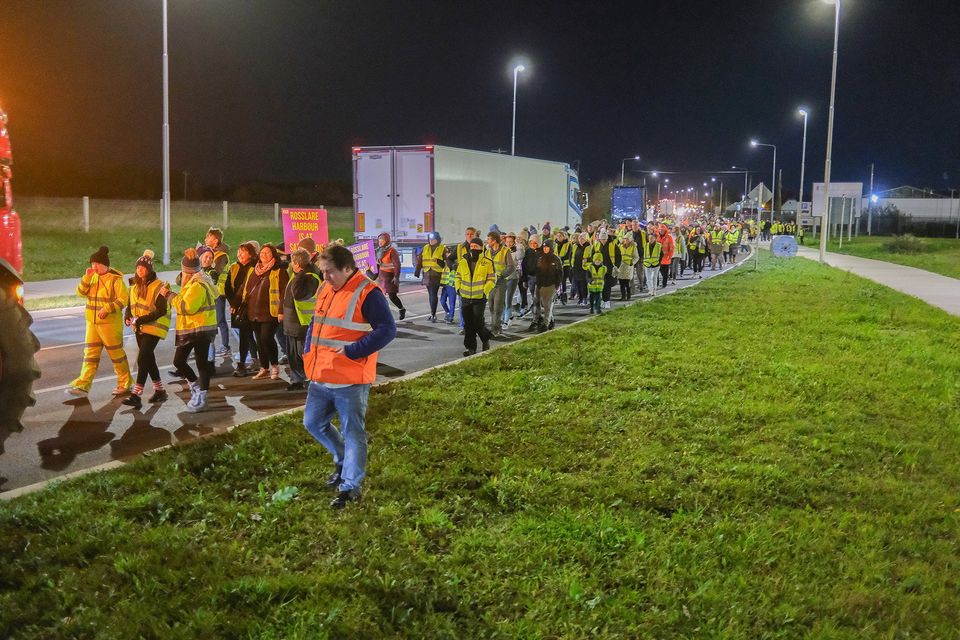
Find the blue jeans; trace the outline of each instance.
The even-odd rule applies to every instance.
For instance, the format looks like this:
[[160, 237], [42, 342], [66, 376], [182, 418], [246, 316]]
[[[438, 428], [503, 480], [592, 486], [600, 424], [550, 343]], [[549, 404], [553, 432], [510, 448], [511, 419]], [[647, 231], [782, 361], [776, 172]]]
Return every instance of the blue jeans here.
[[518, 282], [517, 278], [507, 279], [506, 283], [505, 302], [502, 315], [502, 323], [508, 323], [513, 315], [513, 299], [518, 287]]
[[[370, 384], [359, 384], [333, 388], [310, 382], [304, 412], [304, 424], [309, 433], [330, 452], [336, 465], [342, 465], [340, 491], [360, 490], [365, 474], [367, 459], [367, 434], [365, 430], [365, 420]], [[341, 430], [337, 430], [330, 422], [336, 413], [340, 418]]]
[[216, 319], [222, 347], [229, 349], [230, 341], [230, 330], [229, 330], [226, 310], [227, 304], [226, 300], [224, 296], [218, 296], [215, 303], [216, 309]]
[[441, 288], [440, 299], [440, 303], [446, 314], [447, 319], [452, 320], [455, 313], [457, 302], [457, 295], [453, 286], [446, 285]]

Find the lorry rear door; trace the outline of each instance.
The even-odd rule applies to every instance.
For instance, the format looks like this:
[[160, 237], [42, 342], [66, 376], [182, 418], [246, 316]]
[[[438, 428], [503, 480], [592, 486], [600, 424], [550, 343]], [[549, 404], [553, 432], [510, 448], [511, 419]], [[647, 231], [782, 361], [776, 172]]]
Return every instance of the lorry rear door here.
[[396, 191], [395, 214], [395, 227], [399, 241], [406, 243], [427, 241], [427, 234], [434, 229], [433, 217], [434, 207], [433, 178], [433, 162], [434, 156], [432, 147], [398, 148], [395, 153], [395, 178]]
[[389, 149], [354, 149], [354, 182], [355, 228], [357, 240], [374, 239], [383, 232], [395, 235], [393, 207], [395, 196], [393, 169], [393, 152]]

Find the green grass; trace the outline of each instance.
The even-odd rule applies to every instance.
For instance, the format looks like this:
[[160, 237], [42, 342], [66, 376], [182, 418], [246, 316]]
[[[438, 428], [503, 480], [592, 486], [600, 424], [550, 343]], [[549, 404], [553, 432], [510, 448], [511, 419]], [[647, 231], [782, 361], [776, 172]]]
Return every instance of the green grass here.
[[[889, 262], [918, 268], [955, 278], [960, 278], [960, 241], [954, 239], [932, 238], [921, 238], [928, 248], [925, 252], [908, 254], [890, 252], [882, 246], [891, 240], [891, 236], [861, 236], [848, 241], [844, 238], [842, 250], [839, 246], [839, 240], [830, 239], [828, 250], [834, 252]], [[812, 245], [819, 246], [815, 240]]]
[[86, 305], [86, 299], [73, 295], [67, 295], [63, 296], [52, 296], [36, 298], [27, 298], [24, 302], [24, 307], [29, 311], [36, 311], [81, 306]]
[[241, 427], [227, 436], [162, 452], [115, 471], [90, 476], [1, 505], [0, 635], [21, 638], [95, 637], [418, 638], [956, 638], [960, 590], [960, 458], [960, 381], [960, 319], [849, 274], [802, 260], [763, 259], [757, 273], [748, 266], [684, 291], [371, 392], [368, 421], [372, 439], [366, 500], [338, 514], [327, 509], [329, 458], [301, 427], [299, 414]]
[[[79, 199], [45, 198], [23, 198], [16, 204], [22, 220], [24, 267], [24, 281], [79, 277], [89, 265], [89, 257], [103, 244], [110, 248], [111, 265], [126, 273], [131, 272], [137, 259], [147, 247], [154, 250], [158, 261], [162, 259], [163, 239], [159, 224], [159, 201], [91, 201], [90, 232], [82, 232], [82, 211]], [[171, 208], [171, 262], [177, 264], [184, 248], [202, 241], [209, 226], [222, 226], [222, 207], [220, 203], [190, 203], [174, 202]], [[234, 204], [230, 206], [229, 226], [225, 231], [225, 241], [234, 253], [238, 244], [251, 238], [260, 242], [282, 242], [282, 228], [273, 222], [273, 205]], [[352, 209], [331, 207], [328, 220], [331, 238], [344, 237], [349, 243], [353, 237]]]

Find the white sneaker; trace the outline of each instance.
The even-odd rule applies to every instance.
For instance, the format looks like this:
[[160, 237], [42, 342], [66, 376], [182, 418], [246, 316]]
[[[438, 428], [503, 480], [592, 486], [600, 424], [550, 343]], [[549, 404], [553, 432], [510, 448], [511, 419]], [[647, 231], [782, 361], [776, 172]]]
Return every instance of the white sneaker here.
[[266, 368], [262, 368], [251, 378], [255, 380], [266, 379], [270, 376], [270, 371]]
[[207, 391], [198, 390], [187, 406], [187, 410], [192, 413], [196, 413], [203, 410], [207, 407]]
[[85, 397], [88, 392], [80, 388], [72, 386], [70, 386], [65, 389], [65, 394], [74, 397]]

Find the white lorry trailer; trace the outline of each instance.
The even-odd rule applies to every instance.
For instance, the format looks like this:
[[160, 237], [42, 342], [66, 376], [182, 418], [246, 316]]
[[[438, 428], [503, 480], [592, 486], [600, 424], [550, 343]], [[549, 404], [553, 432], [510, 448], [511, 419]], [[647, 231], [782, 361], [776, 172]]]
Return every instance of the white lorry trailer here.
[[388, 232], [401, 253], [404, 274], [412, 273], [413, 253], [427, 243], [427, 234], [436, 230], [447, 245], [462, 242], [465, 228], [472, 226], [479, 229], [484, 240], [488, 228], [496, 223], [502, 231], [518, 231], [533, 225], [539, 230], [546, 220], [554, 227], [573, 226], [581, 222], [583, 209], [578, 177], [568, 164], [443, 146], [415, 146], [353, 147], [354, 204], [356, 241], [375, 240], [382, 232]]

